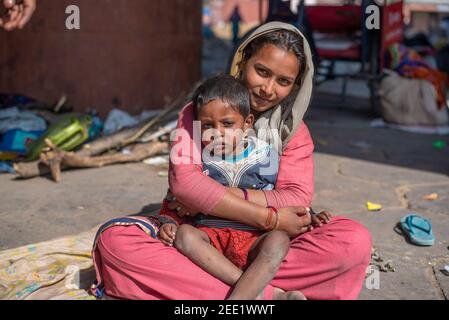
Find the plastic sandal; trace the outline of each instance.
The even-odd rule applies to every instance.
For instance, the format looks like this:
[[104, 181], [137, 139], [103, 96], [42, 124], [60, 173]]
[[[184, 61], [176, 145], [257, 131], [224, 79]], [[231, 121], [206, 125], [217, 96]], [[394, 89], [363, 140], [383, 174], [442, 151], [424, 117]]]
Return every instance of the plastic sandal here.
[[430, 221], [418, 215], [413, 214], [409, 214], [401, 219], [400, 224], [403, 231], [407, 235], [411, 242], [417, 245], [424, 246], [431, 246], [435, 243], [435, 238], [432, 231], [432, 225]]

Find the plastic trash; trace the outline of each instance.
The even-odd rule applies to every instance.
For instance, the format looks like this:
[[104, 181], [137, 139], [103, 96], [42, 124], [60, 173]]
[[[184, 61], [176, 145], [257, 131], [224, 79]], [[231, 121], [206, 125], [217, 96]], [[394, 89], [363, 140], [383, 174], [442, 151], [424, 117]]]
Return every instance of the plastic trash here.
[[92, 118], [90, 115], [76, 116], [71, 115], [62, 118], [61, 120], [50, 127], [40, 138], [29, 145], [27, 149], [26, 157], [28, 161], [33, 161], [37, 159], [42, 151], [46, 146], [45, 139], [49, 139], [55, 146], [62, 150], [67, 151], [73, 150], [88, 140], [89, 136], [89, 129], [92, 123]]
[[321, 145], [324, 146], [328, 146], [329, 144], [330, 143], [326, 140], [318, 138], [318, 139], [315, 140]]
[[118, 109], [112, 109], [109, 113], [105, 122], [103, 132], [106, 135], [110, 135], [124, 128], [134, 126], [139, 122], [127, 113]]
[[143, 160], [143, 163], [149, 165], [155, 166], [166, 165], [169, 163], [168, 157], [164, 157], [158, 156], [157, 157], [153, 157]]
[[0, 173], [15, 173], [15, 171], [13, 167], [11, 166], [9, 162], [4, 161], [0, 161]]
[[21, 111], [16, 107], [12, 107], [14, 108], [0, 109], [0, 134], [13, 129], [19, 129], [25, 131], [46, 131], [47, 127], [45, 120], [34, 113], [30, 111]]
[[0, 140], [0, 150], [4, 153], [15, 153], [24, 155], [26, 152], [26, 146], [30, 144], [33, 141], [37, 140], [45, 131], [34, 131], [30, 132], [17, 129], [6, 131]]
[[448, 275], [449, 277], [449, 265], [445, 265], [444, 268], [444, 269], [446, 273], [446, 275]]
[[358, 141], [354, 142], [351, 142], [349, 145], [353, 147], [363, 149], [367, 149], [372, 148], [372, 145], [367, 142], [363, 141]]
[[109, 113], [104, 124], [103, 134], [110, 135], [121, 130], [121, 129], [135, 126], [139, 123], [148, 119], [158, 114], [161, 110], [144, 111], [138, 116], [132, 116], [126, 112], [118, 109], [112, 109]]
[[158, 174], [159, 177], [168, 177], [168, 171], [159, 171]]
[[438, 200], [439, 196], [437, 193], [432, 193], [423, 197], [425, 200], [432, 201]]
[[366, 205], [369, 212], [370, 211], [380, 211], [382, 209], [382, 205], [370, 202], [371, 201], [367, 201]]
[[421, 126], [411, 126], [388, 123], [379, 118], [380, 119], [375, 119], [370, 123], [370, 127], [377, 128], [389, 128], [409, 132], [423, 134], [428, 134], [449, 135], [449, 125], [431, 127]]
[[0, 161], [6, 160], [4, 161], [12, 160], [17, 160], [21, 155], [20, 153], [16, 152], [10, 152], [0, 151]]
[[432, 143], [434, 144], [432, 144], [435, 149], [440, 150], [444, 149], [446, 146], [446, 142], [442, 140], [437, 140]]
[[91, 141], [95, 139], [101, 135], [104, 127], [104, 124], [100, 117], [99, 117], [95, 114], [93, 114], [92, 117], [92, 123], [88, 131], [89, 137], [89, 141]]

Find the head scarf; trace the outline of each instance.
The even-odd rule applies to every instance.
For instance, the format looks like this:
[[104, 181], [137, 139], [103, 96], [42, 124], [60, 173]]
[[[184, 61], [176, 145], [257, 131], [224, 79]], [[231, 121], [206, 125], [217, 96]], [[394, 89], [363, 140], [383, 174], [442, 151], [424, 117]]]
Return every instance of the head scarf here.
[[239, 47], [234, 56], [230, 71], [230, 74], [235, 77], [239, 77], [239, 65], [243, 58], [243, 54], [244, 50], [249, 43], [259, 37], [274, 31], [283, 30], [288, 30], [296, 33], [303, 38], [306, 60], [306, 64], [305, 68], [302, 72], [301, 77], [287, 98], [283, 100], [280, 104], [264, 112], [257, 120], [254, 126], [257, 132], [259, 137], [261, 137], [259, 132], [262, 128], [266, 136], [261, 135], [272, 144], [281, 153], [295, 133], [302, 121], [311, 99], [312, 94], [313, 82], [314, 68], [310, 46], [304, 35], [295, 27], [290, 24], [279, 22], [271, 22], [258, 27]]

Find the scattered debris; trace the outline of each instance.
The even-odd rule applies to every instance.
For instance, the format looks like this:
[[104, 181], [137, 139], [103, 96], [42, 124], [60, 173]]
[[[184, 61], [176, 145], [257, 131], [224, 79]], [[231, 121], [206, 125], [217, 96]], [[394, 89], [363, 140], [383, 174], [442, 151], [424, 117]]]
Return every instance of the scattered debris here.
[[47, 126], [45, 120], [37, 115], [31, 111], [26, 111], [20, 110], [16, 107], [9, 108], [0, 110], [0, 134], [13, 129], [19, 129], [25, 131], [42, 131], [46, 130]]
[[114, 109], [109, 112], [104, 125], [103, 133], [106, 135], [110, 135], [119, 131], [124, 128], [134, 127], [140, 123], [146, 121], [151, 118], [157, 115], [161, 110], [156, 110], [146, 111], [142, 112], [139, 116], [134, 117], [124, 111], [118, 109]]
[[[49, 139], [46, 139], [46, 143], [49, 149], [45, 153], [41, 154], [40, 160], [33, 163], [24, 163], [14, 164], [14, 168], [21, 178], [29, 178], [50, 173], [55, 182], [59, 182], [61, 178], [61, 171], [70, 168], [97, 168], [112, 164], [134, 162], [139, 162], [148, 157], [158, 154], [167, 150], [168, 143], [156, 141], [148, 143], [134, 145], [132, 151], [128, 154], [116, 153], [92, 157], [86, 156], [81, 156], [76, 153], [63, 151], [54, 146]], [[44, 168], [40, 167], [44, 164]]]
[[[29, 162], [15, 162], [13, 167], [19, 177], [25, 179], [51, 174], [54, 181], [59, 182], [61, 178], [61, 171], [72, 168], [95, 168], [118, 163], [139, 162], [159, 154], [168, 154], [170, 135], [176, 127], [179, 110], [188, 102], [198, 84], [196, 83], [189, 92], [183, 92], [160, 112], [149, 111], [144, 114], [146, 118], [150, 113], [154, 116], [147, 121], [130, 128], [125, 129], [108, 136], [103, 136], [86, 143], [85, 134], [82, 136], [84, 141], [77, 145], [76, 149], [70, 148], [75, 151], [64, 150], [56, 139], [50, 139], [47, 134], [40, 138], [39, 152], [32, 154], [37, 156], [37, 160]], [[72, 139], [62, 139], [62, 143], [70, 142], [74, 139], [79, 142], [80, 134], [75, 135], [71, 133]], [[103, 127], [103, 123], [99, 123], [96, 129]]]
[[382, 205], [370, 202], [371, 201], [367, 201], [366, 205], [369, 212], [370, 211], [380, 211], [382, 209]]
[[158, 174], [159, 177], [168, 177], [168, 171], [159, 171]]
[[432, 144], [435, 149], [440, 150], [444, 149], [446, 146], [446, 142], [442, 140], [437, 140], [432, 143], [434, 144]]
[[158, 157], [152, 157], [144, 160], [143, 163], [149, 165], [155, 166], [168, 165], [169, 162], [168, 157], [156, 156]]
[[433, 201], [434, 201], [438, 200], [439, 196], [437, 193], [432, 193], [423, 197], [424, 200]]
[[370, 123], [370, 127], [375, 128], [389, 128], [409, 132], [423, 134], [432, 134], [445, 135], [449, 134], [449, 125], [432, 127], [426, 126], [411, 126], [395, 124], [385, 122], [383, 119], [379, 118], [374, 120]]
[[372, 148], [372, 145], [364, 141], [357, 141], [355, 142], [351, 142], [349, 145], [356, 148], [364, 149], [368, 149]]
[[372, 249], [371, 256], [371, 260], [370, 265], [377, 267], [381, 272], [395, 272], [396, 270], [391, 259], [385, 261], [381, 255], [378, 251], [377, 248], [373, 247]]
[[317, 138], [316, 140], [320, 145], [324, 146], [328, 146], [329, 144], [329, 142], [328, 141], [323, 139]]
[[11, 173], [11, 174], [15, 173], [15, 171], [13, 167], [8, 163], [10, 162], [4, 161], [0, 161], [0, 173]]
[[447, 276], [449, 276], [449, 265], [445, 265], [444, 268], [444, 274]]
[[80, 116], [74, 115], [68, 115], [53, 125], [38, 139], [32, 142], [27, 148], [27, 152], [26, 157], [28, 161], [33, 161], [37, 160], [46, 146], [47, 146], [45, 140], [47, 139], [58, 148], [65, 151], [71, 151], [85, 142], [89, 139], [89, 129], [94, 119], [89, 115], [84, 115]]

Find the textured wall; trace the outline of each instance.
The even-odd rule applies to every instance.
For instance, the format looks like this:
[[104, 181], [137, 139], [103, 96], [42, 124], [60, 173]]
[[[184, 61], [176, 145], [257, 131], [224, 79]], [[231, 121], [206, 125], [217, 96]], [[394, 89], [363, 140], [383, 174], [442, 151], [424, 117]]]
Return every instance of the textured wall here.
[[[47, 0], [39, 2], [38, 10], [30, 23], [24, 30], [8, 33], [0, 30], [0, 92], [16, 92], [26, 94], [45, 101], [55, 101], [63, 93], [67, 94], [70, 102], [80, 111], [94, 106], [103, 116], [113, 107], [118, 107], [135, 114], [145, 108], [161, 108], [167, 99], [175, 97], [181, 91], [189, 87], [201, 77], [201, 0]], [[81, 30], [68, 31], [65, 27], [65, 8], [72, 4], [79, 5], [81, 13]]]

